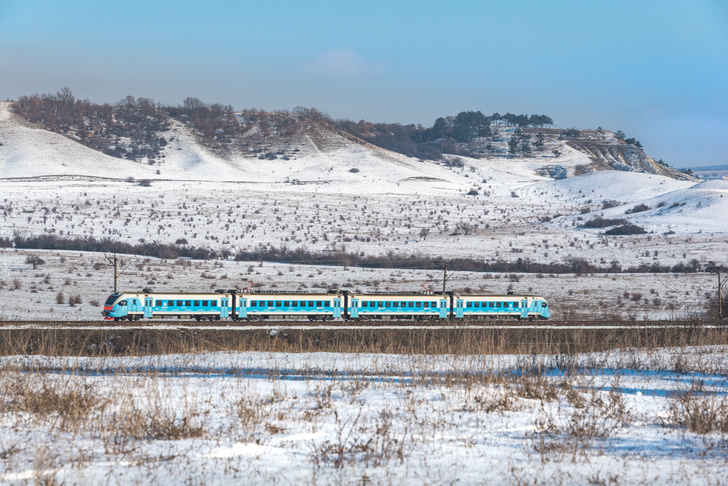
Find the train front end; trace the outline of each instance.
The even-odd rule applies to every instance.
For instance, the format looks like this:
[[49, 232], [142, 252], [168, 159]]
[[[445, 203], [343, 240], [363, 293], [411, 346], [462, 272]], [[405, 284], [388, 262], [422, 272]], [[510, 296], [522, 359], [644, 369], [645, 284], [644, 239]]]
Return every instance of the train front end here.
[[128, 315], [128, 309], [127, 300], [125, 299], [123, 294], [115, 293], [110, 295], [104, 304], [104, 309], [102, 313], [104, 320], [117, 320], [124, 318]]

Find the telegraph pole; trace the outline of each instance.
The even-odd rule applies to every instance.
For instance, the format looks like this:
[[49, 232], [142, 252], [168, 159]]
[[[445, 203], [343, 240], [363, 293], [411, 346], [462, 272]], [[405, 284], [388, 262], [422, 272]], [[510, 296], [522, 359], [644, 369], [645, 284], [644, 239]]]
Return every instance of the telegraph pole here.
[[125, 271], [131, 264], [130, 262], [120, 273], [118, 270], [118, 263], [117, 254], [114, 252], [112, 257], [106, 256], [108, 262], [108, 266], [113, 266], [114, 271], [113, 282], [113, 292], [117, 294], [117, 286], [118, 276], [122, 275]]
[[[442, 290], [443, 296], [446, 292], [446, 282], [450, 279], [452, 275], [448, 276], [447, 270], [448, 266], [448, 261], [444, 261], [444, 262], [438, 264], [441, 265], [443, 269], [443, 273]], [[438, 265], [437, 261], [432, 263], [434, 263]]]
[[723, 323], [723, 306], [722, 302], [723, 286], [728, 279], [728, 277], [722, 278], [721, 273], [720, 266], [717, 270], [718, 282], [718, 323], [721, 324]]

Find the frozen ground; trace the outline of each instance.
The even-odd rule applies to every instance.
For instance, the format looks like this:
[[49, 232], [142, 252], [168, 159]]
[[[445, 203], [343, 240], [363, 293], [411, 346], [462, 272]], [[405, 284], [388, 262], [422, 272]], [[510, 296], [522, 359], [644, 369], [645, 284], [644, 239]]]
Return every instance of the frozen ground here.
[[[658, 319], [686, 318], [705, 311], [707, 299], [715, 295], [715, 276], [708, 274], [606, 274], [584, 275], [499, 274], [467, 272], [453, 272], [447, 289], [468, 292], [503, 293], [508, 291], [541, 293], [549, 302], [554, 319], [570, 318], [603, 319], [619, 318]], [[119, 278], [119, 290], [138, 291], [145, 288], [161, 291], [211, 291], [215, 289], [243, 289], [255, 283], [257, 290], [294, 290], [318, 292], [331, 288], [340, 288], [356, 291], [420, 291], [422, 283], [436, 290], [441, 288], [442, 274], [434, 271], [293, 265], [255, 262], [165, 260], [153, 258], [122, 256], [121, 268], [127, 269]], [[113, 289], [113, 271], [103, 254], [65, 251], [47, 251], [0, 249], [0, 320], [30, 319], [85, 320], [100, 318], [101, 306]], [[38, 257], [45, 262], [35, 269], [27, 262], [29, 257]], [[80, 297], [81, 302], [71, 307], [69, 302], [72, 297]]]
[[558, 484], [722, 484], [727, 474], [728, 349], [719, 347], [626, 351], [570, 356], [407, 356], [403, 355], [240, 353], [111, 358], [4, 357], [0, 361], [0, 481], [6, 484], [38, 483], [91, 484]]
[[[268, 246], [343, 254], [416, 256], [424, 260], [465, 258], [488, 262], [525, 260], [541, 263], [568, 263], [580, 258], [600, 267], [689, 264], [693, 260], [702, 268], [709, 262], [726, 264], [728, 233], [728, 181], [695, 183], [642, 173], [604, 171], [555, 181], [535, 173], [545, 162], [538, 159], [461, 159], [462, 166], [415, 159], [349, 142], [339, 136], [306, 144], [297, 160], [223, 159], [206, 151], [179, 125], [172, 126], [168, 153], [160, 167], [112, 158], [75, 143], [66, 137], [30, 126], [7, 111], [7, 103], [0, 103], [0, 237], [52, 235], [61, 238], [91, 237], [135, 244], [157, 243], [223, 250], [231, 254]], [[598, 275], [594, 277], [478, 274], [459, 273], [451, 280], [450, 289], [503, 293], [510, 289], [544, 294], [560, 317], [682, 317], [703, 310], [714, 288], [708, 275]], [[335, 286], [361, 290], [417, 290], [428, 280], [435, 289], [441, 276], [435, 272], [374, 270], [227, 262], [175, 262], [127, 257], [134, 265], [121, 280], [121, 288], [189, 291], [246, 287], [248, 279], [266, 289], [321, 289]], [[0, 318], [93, 318], [111, 288], [108, 270], [101, 255], [51, 252], [37, 253], [48, 263], [30, 271], [25, 261], [28, 252], [0, 251]], [[646, 228], [648, 235], [604, 236], [604, 229], [585, 229], [580, 226], [596, 217], [627, 220]], [[570, 169], [589, 162], [583, 154], [564, 145], [559, 160], [547, 160]], [[80, 296], [83, 304], [69, 308], [69, 295]]]

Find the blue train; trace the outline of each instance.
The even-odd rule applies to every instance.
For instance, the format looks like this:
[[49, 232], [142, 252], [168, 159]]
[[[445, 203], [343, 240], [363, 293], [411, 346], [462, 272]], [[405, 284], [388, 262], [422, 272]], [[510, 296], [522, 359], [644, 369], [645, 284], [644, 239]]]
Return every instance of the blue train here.
[[289, 319], [320, 321], [339, 319], [348, 320], [370, 320], [405, 319], [409, 320], [483, 318], [548, 319], [550, 315], [548, 305], [542, 296], [528, 294], [484, 295], [464, 295], [456, 292], [438, 293], [369, 293], [365, 294], [342, 291], [314, 294], [287, 292], [218, 291], [213, 293], [157, 293], [145, 288], [142, 292], [123, 292], [110, 295], [104, 305], [103, 315], [105, 320], [180, 319], [191, 319], [213, 321], [224, 319], [238, 320]]

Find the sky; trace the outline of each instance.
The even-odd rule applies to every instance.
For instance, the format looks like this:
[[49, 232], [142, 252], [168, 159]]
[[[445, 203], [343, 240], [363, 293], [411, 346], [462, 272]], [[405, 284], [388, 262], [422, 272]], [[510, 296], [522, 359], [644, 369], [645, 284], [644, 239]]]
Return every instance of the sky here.
[[150, 98], [163, 104], [178, 105], [188, 96], [241, 109], [290, 110], [297, 106], [315, 107], [334, 118], [433, 125], [435, 118], [469, 110], [550, 115], [558, 127], [619, 129], [640, 141], [649, 155], [677, 167], [728, 164], [728, 0], [624, 0], [602, 1], [566, 0], [450, 0], [368, 0], [144, 1], [128, 0], [0, 0], [0, 100], [69, 87], [77, 98], [113, 103], [128, 95]]

